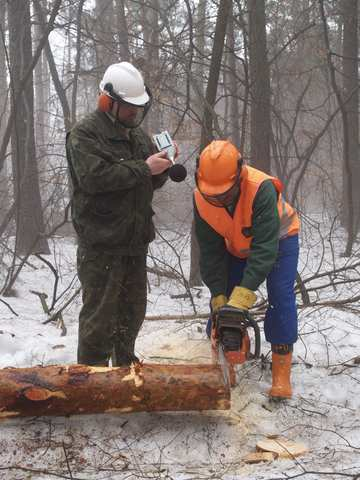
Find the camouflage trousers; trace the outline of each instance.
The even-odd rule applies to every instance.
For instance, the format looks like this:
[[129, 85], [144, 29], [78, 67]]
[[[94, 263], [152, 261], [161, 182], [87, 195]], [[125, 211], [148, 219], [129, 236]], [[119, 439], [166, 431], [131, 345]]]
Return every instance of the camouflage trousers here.
[[135, 256], [122, 256], [112, 255], [91, 251], [79, 246], [77, 254], [77, 269], [82, 288], [83, 305], [79, 317], [78, 358], [78, 363], [90, 365], [108, 365], [111, 356], [113, 366], [129, 365], [135, 358], [134, 349], [137, 336], [145, 317], [147, 296], [146, 254]]

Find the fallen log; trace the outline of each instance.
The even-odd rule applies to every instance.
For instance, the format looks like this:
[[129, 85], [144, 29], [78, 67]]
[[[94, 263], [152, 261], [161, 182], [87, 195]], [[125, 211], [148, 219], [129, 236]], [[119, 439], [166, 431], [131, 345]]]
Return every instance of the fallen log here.
[[0, 370], [0, 419], [23, 416], [64, 415], [102, 413], [154, 412], [159, 411], [225, 410], [230, 408], [230, 388], [225, 385], [221, 368], [217, 365], [186, 365], [134, 364], [129, 367], [93, 367], [82, 365], [74, 365], [64, 366], [60, 365], [26, 368], [6, 368]]

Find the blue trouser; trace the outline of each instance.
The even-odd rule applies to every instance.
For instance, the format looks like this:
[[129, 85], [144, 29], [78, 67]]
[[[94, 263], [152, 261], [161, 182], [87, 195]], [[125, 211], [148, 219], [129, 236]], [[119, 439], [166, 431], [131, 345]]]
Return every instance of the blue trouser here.
[[[272, 269], [267, 277], [266, 282], [269, 304], [265, 316], [264, 323], [265, 339], [272, 344], [292, 344], [296, 342], [297, 338], [297, 318], [296, 299], [294, 291], [294, 284], [296, 279], [299, 250], [299, 242], [298, 235], [294, 235], [286, 238], [279, 241], [279, 250], [277, 259]], [[229, 258], [229, 270], [227, 296], [229, 296], [235, 286], [240, 285], [246, 264], [246, 260], [230, 255]], [[211, 328], [211, 323], [208, 321], [207, 330], [209, 336]]]

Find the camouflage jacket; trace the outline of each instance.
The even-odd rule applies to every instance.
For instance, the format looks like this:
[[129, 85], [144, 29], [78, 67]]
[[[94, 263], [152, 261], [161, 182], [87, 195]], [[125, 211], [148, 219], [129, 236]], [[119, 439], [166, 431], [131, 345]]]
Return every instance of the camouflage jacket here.
[[146, 251], [148, 245], [154, 238], [154, 226], [152, 220], [153, 211], [151, 205], [153, 194], [153, 189], [162, 186], [166, 180], [167, 174], [152, 176], [150, 170], [144, 160], [156, 150], [150, 139], [140, 128], [130, 130], [129, 137], [119, 124], [114, 123], [108, 115], [99, 111], [95, 111], [77, 123], [67, 135], [66, 148], [67, 158], [72, 186], [72, 220], [81, 246], [101, 251], [123, 255], [138, 255]]

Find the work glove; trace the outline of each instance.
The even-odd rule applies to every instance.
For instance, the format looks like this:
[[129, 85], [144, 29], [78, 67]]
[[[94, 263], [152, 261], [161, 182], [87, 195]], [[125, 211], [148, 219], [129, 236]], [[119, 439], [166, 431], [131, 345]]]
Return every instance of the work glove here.
[[228, 300], [226, 296], [222, 294], [220, 294], [216, 296], [211, 298], [211, 302], [210, 300], [212, 312], [218, 312], [218, 310], [226, 304]]
[[229, 300], [226, 305], [236, 308], [240, 310], [248, 311], [254, 304], [256, 300], [256, 294], [251, 290], [247, 288], [239, 286], [236, 286], [232, 291]]
[[[212, 314], [216, 314], [219, 310], [219, 309], [225, 305], [227, 301], [227, 298], [224, 294], [220, 294], [213, 297], [212, 297], [210, 301]], [[210, 340], [211, 336], [212, 324], [212, 316], [211, 314], [207, 322], [206, 328], [206, 332], [207, 336]]]

